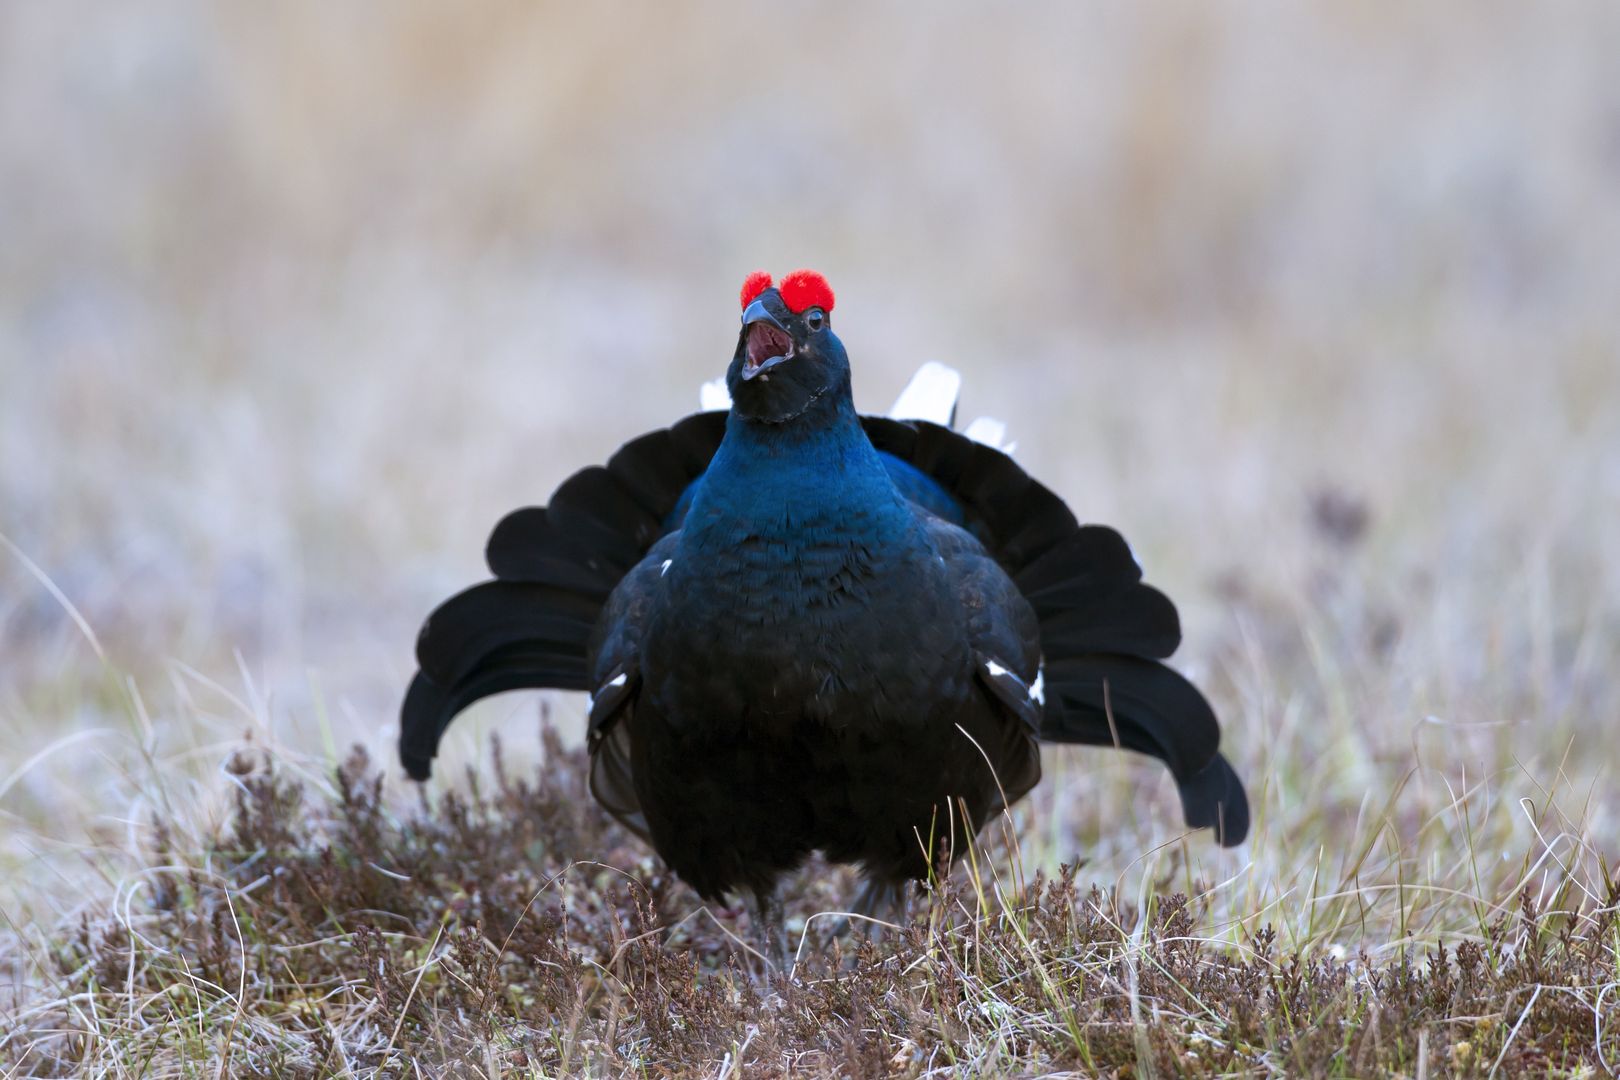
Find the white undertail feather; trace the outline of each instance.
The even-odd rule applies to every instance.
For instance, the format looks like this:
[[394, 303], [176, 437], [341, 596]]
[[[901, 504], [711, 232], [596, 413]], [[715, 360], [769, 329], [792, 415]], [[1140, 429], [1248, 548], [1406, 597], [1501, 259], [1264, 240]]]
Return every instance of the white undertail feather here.
[[1016, 447], [1016, 442], [1004, 442], [1006, 435], [1006, 423], [990, 417], [979, 417], [972, 421], [963, 432], [966, 437], [982, 444], [1011, 455]]
[[705, 411], [725, 411], [730, 409], [731, 401], [725, 378], [721, 377], [703, 383], [700, 388], [700, 408]]
[[1006, 425], [1001, 421], [988, 417], [979, 417], [972, 421], [963, 432], [970, 439], [998, 449], [1006, 435]]
[[[889, 418], [903, 420], [923, 420], [949, 427], [953, 425], [962, 379], [958, 371], [942, 363], [931, 361], [923, 364], [912, 377], [889, 411]], [[1017, 443], [1006, 442], [1006, 424], [991, 417], [979, 417], [970, 423], [963, 433], [966, 437], [1011, 455]], [[700, 387], [700, 408], [706, 411], [729, 410], [731, 401], [725, 379], [721, 377], [704, 383]]]
[[959, 372], [941, 363], [930, 361], [921, 366], [901, 393], [889, 413], [890, 418], [899, 420], [912, 419], [929, 421], [947, 427], [952, 425], [962, 379]]

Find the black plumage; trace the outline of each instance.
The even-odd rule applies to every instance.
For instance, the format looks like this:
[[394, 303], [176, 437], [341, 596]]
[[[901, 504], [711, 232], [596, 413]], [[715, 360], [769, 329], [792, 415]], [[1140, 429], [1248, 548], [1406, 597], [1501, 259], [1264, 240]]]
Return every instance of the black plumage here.
[[1147, 584], [1126, 543], [1111, 528], [1079, 524], [1062, 501], [1001, 452], [934, 423], [857, 416], [843, 347], [829, 327], [830, 292], [787, 281], [749, 297], [728, 380], [734, 405], [634, 439], [608, 461], [569, 477], [545, 508], [518, 509], [496, 525], [486, 555], [495, 579], [454, 596], [431, 615], [417, 642], [420, 669], [402, 708], [401, 758], [411, 776], [425, 779], [445, 725], [473, 699], [520, 686], [586, 689], [593, 694], [589, 726], [593, 794], [706, 898], [745, 890], [767, 901], [779, 877], [815, 850], [864, 867], [870, 903], [927, 874], [940, 851], [956, 853], [987, 818], [1038, 782], [1040, 741], [1119, 746], [1163, 759], [1177, 781], [1188, 826], [1214, 828], [1221, 844], [1240, 843], [1249, 825], [1243, 786], [1219, 751], [1219, 725], [1200, 692], [1162, 662], [1181, 640], [1175, 606]]

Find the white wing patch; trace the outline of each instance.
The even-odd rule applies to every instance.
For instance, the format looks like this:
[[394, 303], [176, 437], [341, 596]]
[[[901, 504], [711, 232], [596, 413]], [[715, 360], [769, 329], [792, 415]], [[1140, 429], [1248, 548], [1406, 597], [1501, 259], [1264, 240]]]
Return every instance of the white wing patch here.
[[605, 682], [603, 689], [619, 687], [624, 685], [627, 680], [627, 673], [622, 671], [606, 683]]
[[705, 411], [729, 410], [732, 404], [724, 377], [705, 382], [701, 385], [699, 397], [701, 409]]
[[921, 366], [901, 393], [889, 413], [890, 418], [923, 420], [947, 426], [952, 423], [962, 380], [959, 372], [941, 363], [930, 361]]
[[662, 562], [660, 575], [661, 577], [665, 575], [672, 564], [673, 560], [671, 559], [667, 559]]
[[[1036, 680], [1027, 688], [1028, 696], [1033, 700], [1044, 705], [1044, 666], [1037, 670]], [[986, 670], [990, 677], [997, 678], [1004, 676], [1010, 676], [1016, 680], [1017, 676], [993, 659], [986, 659], [985, 664]]]

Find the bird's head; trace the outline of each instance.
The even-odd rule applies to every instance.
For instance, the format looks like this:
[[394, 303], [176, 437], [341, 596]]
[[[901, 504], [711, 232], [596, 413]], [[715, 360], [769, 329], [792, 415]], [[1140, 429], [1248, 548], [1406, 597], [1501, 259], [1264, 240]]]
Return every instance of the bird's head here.
[[823, 401], [830, 407], [849, 392], [850, 372], [846, 351], [829, 324], [835, 297], [822, 274], [800, 269], [785, 276], [778, 287], [763, 270], [749, 275], [741, 290], [742, 328], [726, 378], [734, 412], [748, 419], [780, 424], [805, 416]]

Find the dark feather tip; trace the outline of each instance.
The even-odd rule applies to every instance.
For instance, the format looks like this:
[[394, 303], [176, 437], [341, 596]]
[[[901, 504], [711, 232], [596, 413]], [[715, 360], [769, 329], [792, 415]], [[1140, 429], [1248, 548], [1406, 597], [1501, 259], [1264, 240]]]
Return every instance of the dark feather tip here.
[[1179, 786], [1185, 821], [1189, 828], [1211, 828], [1216, 831], [1218, 843], [1224, 847], [1235, 847], [1246, 839], [1250, 824], [1249, 807], [1244, 787], [1225, 757], [1218, 755], [1208, 766]]

